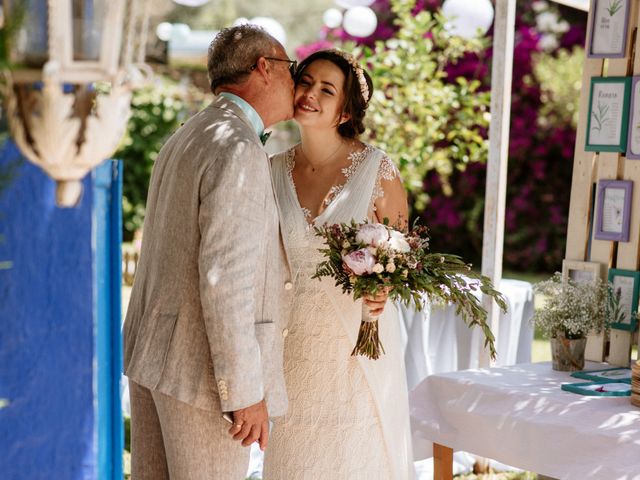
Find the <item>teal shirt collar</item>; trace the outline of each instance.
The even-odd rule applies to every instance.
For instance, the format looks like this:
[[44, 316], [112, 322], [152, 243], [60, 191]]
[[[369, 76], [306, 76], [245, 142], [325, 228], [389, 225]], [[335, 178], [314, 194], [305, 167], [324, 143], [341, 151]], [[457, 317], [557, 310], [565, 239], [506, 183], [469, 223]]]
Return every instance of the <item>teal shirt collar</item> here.
[[223, 92], [219, 94], [219, 95], [229, 100], [237, 105], [241, 109], [248, 119], [256, 132], [259, 136], [263, 134], [264, 130], [264, 124], [261, 118], [254, 108], [250, 104], [240, 97], [231, 93], [227, 92]]

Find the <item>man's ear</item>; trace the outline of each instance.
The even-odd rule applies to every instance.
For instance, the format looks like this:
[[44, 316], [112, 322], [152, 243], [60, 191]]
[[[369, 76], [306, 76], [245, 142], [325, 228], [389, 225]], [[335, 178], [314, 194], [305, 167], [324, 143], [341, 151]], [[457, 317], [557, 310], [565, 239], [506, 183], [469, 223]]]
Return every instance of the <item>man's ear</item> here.
[[256, 62], [255, 70], [269, 82], [272, 71], [271, 73], [271, 66], [267, 60], [263, 57], [260, 57]]

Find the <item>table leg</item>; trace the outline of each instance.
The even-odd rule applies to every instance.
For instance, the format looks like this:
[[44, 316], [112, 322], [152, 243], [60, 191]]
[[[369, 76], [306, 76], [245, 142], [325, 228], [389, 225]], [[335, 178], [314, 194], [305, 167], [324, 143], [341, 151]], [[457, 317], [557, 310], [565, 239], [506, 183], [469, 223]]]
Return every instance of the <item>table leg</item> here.
[[433, 444], [434, 464], [434, 480], [453, 480], [453, 449], [436, 443]]

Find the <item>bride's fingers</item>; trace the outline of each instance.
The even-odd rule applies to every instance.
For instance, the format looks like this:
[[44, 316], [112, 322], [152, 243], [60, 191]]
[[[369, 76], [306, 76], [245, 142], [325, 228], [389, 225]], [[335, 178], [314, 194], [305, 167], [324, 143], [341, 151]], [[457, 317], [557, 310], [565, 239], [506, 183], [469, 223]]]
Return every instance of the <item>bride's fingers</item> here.
[[365, 305], [366, 305], [371, 309], [383, 308], [386, 302], [386, 300], [379, 300], [365, 299], [364, 301]]

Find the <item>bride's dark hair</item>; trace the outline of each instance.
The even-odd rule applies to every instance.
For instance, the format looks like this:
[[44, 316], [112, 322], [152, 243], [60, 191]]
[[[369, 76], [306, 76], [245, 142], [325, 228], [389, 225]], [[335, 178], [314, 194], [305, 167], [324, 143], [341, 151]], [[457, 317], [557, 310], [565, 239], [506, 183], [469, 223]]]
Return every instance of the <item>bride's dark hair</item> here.
[[[353, 138], [364, 132], [365, 128], [363, 122], [368, 104], [373, 92], [373, 87], [371, 79], [368, 73], [358, 65], [350, 55], [336, 50], [322, 50], [311, 54], [300, 63], [296, 71], [295, 78], [296, 86], [300, 81], [303, 73], [310, 64], [318, 60], [326, 60], [336, 65], [343, 72], [345, 79], [343, 91], [345, 99], [342, 111], [350, 116], [348, 120], [338, 126], [338, 133], [344, 138]], [[361, 74], [366, 84], [366, 90], [357, 76]], [[357, 68], [360, 69], [357, 75]]]

